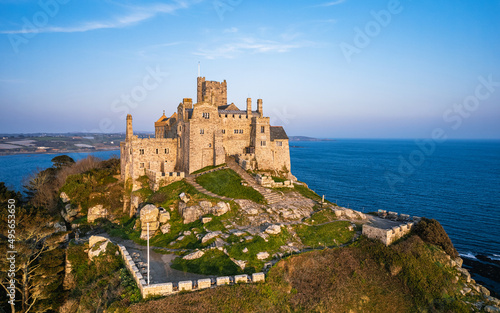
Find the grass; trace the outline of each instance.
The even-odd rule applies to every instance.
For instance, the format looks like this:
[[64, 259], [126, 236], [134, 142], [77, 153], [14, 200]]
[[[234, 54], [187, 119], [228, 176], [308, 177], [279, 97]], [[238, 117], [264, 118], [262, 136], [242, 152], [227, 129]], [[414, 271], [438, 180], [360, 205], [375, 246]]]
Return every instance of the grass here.
[[351, 224], [347, 221], [337, 221], [339, 222], [334, 222], [317, 226], [309, 226], [301, 224], [294, 226], [294, 229], [302, 241], [304, 245], [312, 247], [319, 246], [331, 246], [344, 244], [352, 240], [354, 236], [354, 230], [350, 231], [348, 228]]
[[[246, 284], [210, 289], [194, 293], [188, 293], [135, 305], [128, 308], [132, 312], [172, 312], [195, 311], [226, 312], [362, 312], [399, 313], [422, 312], [471, 312], [472, 305], [464, 303], [464, 300], [474, 303], [480, 300], [463, 297], [459, 294], [459, 289], [464, 287], [461, 283], [455, 284], [451, 283], [450, 267], [437, 265], [435, 261], [445, 256], [442, 250], [431, 250], [415, 235], [406, 241], [386, 247], [379, 242], [363, 238], [349, 247], [334, 249], [317, 250], [286, 258], [277, 263], [266, 276], [266, 284]], [[401, 267], [400, 273], [391, 272], [391, 268], [396, 265]]]
[[185, 260], [180, 257], [173, 260], [171, 267], [181, 271], [207, 275], [215, 275], [219, 276], [241, 274], [242, 272], [241, 268], [231, 261], [227, 255], [217, 249], [208, 250], [201, 258], [190, 260]]
[[297, 184], [294, 184], [294, 189], [298, 192], [303, 196], [312, 200], [319, 202], [321, 202], [322, 198], [322, 197], [317, 194], [313, 191], [305, 186]]
[[183, 180], [182, 181], [178, 181], [168, 185], [161, 188], [156, 192], [152, 194], [147, 198], [146, 202], [151, 203], [157, 206], [168, 207], [177, 204], [179, 199], [179, 195], [184, 192], [188, 195], [191, 200], [190, 203], [197, 202], [203, 200], [207, 200], [212, 202], [216, 202], [220, 201], [220, 199], [209, 196], [199, 192], [190, 184]]
[[334, 212], [330, 209], [323, 209], [314, 213], [308, 218], [304, 220], [305, 223], [313, 225], [323, 224], [324, 223], [331, 222], [337, 219], [337, 218]]
[[272, 176], [271, 176], [274, 181], [275, 182], [279, 183], [280, 182], [285, 182], [285, 179], [280, 177]]
[[200, 173], [213, 169], [221, 167], [226, 165], [226, 163], [224, 163], [219, 165], [213, 166], [207, 166], [199, 170], [195, 171], [191, 173], [192, 175]]
[[197, 183], [198, 183], [206, 189], [221, 196], [238, 199], [247, 199], [259, 203], [265, 204], [266, 202], [263, 196], [253, 188], [241, 185], [242, 178], [235, 172], [229, 169], [222, 170], [205, 174], [196, 178]]

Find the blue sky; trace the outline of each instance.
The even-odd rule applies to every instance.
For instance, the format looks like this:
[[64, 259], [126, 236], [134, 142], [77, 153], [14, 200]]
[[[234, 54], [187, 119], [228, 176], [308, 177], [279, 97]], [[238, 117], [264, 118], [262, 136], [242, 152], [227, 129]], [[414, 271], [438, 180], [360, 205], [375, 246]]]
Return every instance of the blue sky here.
[[131, 1], [57, 0], [26, 1], [0, 0], [0, 133], [37, 132], [124, 132], [126, 112], [133, 114], [135, 130], [153, 131], [153, 122], [165, 111], [171, 115], [184, 97], [196, 98], [196, 79], [199, 61], [202, 75], [209, 80], [228, 80], [228, 101], [243, 108], [247, 97], [263, 99], [265, 113], [275, 125], [284, 125], [288, 134], [335, 138], [429, 138], [435, 129], [442, 129], [448, 138], [500, 138], [500, 0], [472, 1], [378, 1], [341, 0], [333, 1], [264, 1], [230, 0]]

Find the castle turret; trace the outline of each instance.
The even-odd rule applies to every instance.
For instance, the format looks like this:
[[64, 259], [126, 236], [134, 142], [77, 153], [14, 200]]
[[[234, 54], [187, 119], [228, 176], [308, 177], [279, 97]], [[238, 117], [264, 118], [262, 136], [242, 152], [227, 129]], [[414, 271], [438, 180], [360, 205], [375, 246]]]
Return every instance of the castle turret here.
[[257, 102], [257, 111], [260, 115], [260, 117], [263, 117], [263, 103], [262, 99], [258, 99]]
[[250, 118], [251, 114], [251, 107], [252, 105], [251, 100], [252, 102], [251, 98], [247, 98], [247, 107], [246, 112], [247, 110], [247, 116], [249, 116]]
[[130, 114], [128, 114], [126, 120], [126, 141], [130, 141], [132, 139], [133, 135], [132, 119], [132, 115]]

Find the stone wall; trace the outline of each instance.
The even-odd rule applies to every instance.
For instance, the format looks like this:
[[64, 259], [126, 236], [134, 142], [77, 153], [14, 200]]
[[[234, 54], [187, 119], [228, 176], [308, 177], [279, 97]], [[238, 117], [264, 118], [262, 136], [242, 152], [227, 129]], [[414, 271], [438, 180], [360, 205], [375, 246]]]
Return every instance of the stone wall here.
[[193, 291], [225, 285], [230, 285], [238, 283], [250, 283], [265, 282], [265, 273], [253, 273], [251, 276], [247, 275], [242, 275], [218, 277], [213, 279], [209, 278], [203, 279], [183, 281], [177, 283], [167, 282], [169, 283], [153, 284], [147, 285], [147, 279], [140, 272], [132, 258], [125, 247], [122, 245], [118, 244], [119, 250], [124, 260], [126, 268], [128, 269], [141, 292], [142, 297], [145, 298], [153, 296], [164, 296], [174, 294], [183, 291]]
[[271, 176], [269, 176], [262, 174], [257, 174], [256, 177], [257, 182], [264, 187], [271, 188], [294, 188], [293, 182], [291, 180], [287, 180], [283, 182], [275, 182]]
[[414, 224], [414, 223], [410, 222], [410, 223], [399, 225], [401, 226], [396, 226], [390, 229], [379, 228], [371, 225], [364, 224], [362, 228], [362, 234], [368, 237], [368, 238], [380, 240], [384, 245], [388, 246], [400, 238], [409, 233]]
[[171, 183], [177, 181], [181, 180], [185, 177], [185, 173], [183, 172], [160, 172], [152, 170], [146, 170], [146, 175], [147, 175], [149, 179], [150, 187], [153, 191], [157, 191], [158, 189]]

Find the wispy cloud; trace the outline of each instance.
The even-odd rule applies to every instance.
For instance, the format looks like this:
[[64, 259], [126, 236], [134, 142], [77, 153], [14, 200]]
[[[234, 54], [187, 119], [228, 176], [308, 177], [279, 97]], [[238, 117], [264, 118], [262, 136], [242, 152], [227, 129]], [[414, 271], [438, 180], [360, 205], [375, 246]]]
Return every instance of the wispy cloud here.
[[172, 14], [179, 10], [189, 8], [193, 3], [200, 2], [200, 0], [195, 1], [177, 1], [171, 4], [165, 4], [159, 3], [146, 6], [123, 6], [126, 12], [119, 16], [113, 17], [108, 21], [94, 21], [86, 22], [71, 26], [51, 26], [34, 29], [26, 29], [6, 30], [0, 31], [0, 34], [12, 34], [35, 33], [63, 33], [84, 32], [102, 29], [122, 28], [134, 25], [152, 18], [160, 14]]
[[317, 6], [326, 7], [342, 4], [341, 3], [345, 2], [345, 0], [344, 0], [335, 0], [337, 1], [332, 1], [320, 4]]
[[222, 32], [227, 33], [234, 33], [238, 32], [238, 28], [234, 27], [230, 27], [232, 28], [224, 29], [224, 31]]
[[312, 45], [310, 42], [282, 42], [278, 41], [257, 39], [248, 37], [236, 41], [220, 45], [219, 43], [216, 48], [200, 49], [192, 54], [204, 57], [208, 59], [225, 58], [233, 58], [246, 53], [250, 54], [267, 53], [283, 53], [291, 51], [292, 49], [296, 49]]

